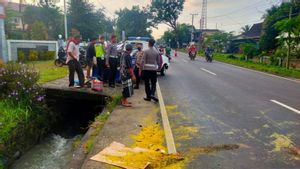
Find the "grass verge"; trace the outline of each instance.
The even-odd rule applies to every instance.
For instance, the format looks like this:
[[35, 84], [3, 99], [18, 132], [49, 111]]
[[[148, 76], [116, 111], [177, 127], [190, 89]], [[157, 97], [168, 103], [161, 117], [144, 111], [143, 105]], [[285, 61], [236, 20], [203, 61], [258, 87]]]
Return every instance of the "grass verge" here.
[[273, 74], [285, 77], [288, 77], [300, 79], [300, 72], [299, 70], [291, 69], [287, 69], [283, 67], [273, 66], [275, 65], [269, 65], [258, 63], [257, 63], [250, 61], [246, 61], [238, 59], [232, 59], [227, 57], [231, 55], [232, 54], [223, 54], [215, 53], [214, 55], [214, 59], [221, 62], [227, 63], [238, 66], [256, 70]]
[[32, 66], [39, 71], [40, 75], [40, 79], [39, 79], [38, 83], [41, 84], [58, 79], [66, 77], [68, 73], [68, 70], [66, 66], [64, 67], [58, 67], [54, 65], [54, 61], [52, 60], [48, 60], [50, 61], [40, 61], [28, 62], [27, 64]]
[[86, 154], [90, 153], [96, 141], [97, 136], [102, 129], [104, 127], [105, 123], [109, 117], [111, 112], [115, 109], [115, 107], [119, 104], [122, 97], [121, 95], [115, 95], [117, 96], [113, 96], [111, 101], [107, 104], [105, 111], [104, 111], [99, 115], [96, 117], [94, 122], [90, 125], [90, 129], [92, 129], [87, 140], [85, 140], [82, 144], [84, 150]]

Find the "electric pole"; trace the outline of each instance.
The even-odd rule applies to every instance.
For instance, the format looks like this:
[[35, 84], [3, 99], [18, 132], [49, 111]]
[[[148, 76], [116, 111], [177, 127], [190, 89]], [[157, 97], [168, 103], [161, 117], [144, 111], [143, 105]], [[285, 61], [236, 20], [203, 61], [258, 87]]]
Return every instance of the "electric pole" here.
[[66, 1], [68, 0], [64, 0], [64, 22], [65, 36], [65, 41], [67, 41], [68, 37], [67, 21], [67, 16]]
[[194, 36], [194, 17], [198, 15], [198, 13], [194, 13], [190, 14], [192, 17], [192, 26], [193, 26], [191, 34], [191, 42], [192, 42], [194, 38], [193, 34]]

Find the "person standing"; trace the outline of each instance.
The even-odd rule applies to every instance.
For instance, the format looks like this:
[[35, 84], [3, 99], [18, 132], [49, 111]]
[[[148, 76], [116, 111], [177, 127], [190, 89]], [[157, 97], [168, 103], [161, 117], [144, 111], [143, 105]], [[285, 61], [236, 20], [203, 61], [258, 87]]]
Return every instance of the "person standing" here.
[[[145, 87], [146, 97], [143, 99], [146, 101], [151, 101], [151, 99], [156, 102], [160, 101], [155, 97], [157, 78], [157, 71], [161, 65], [161, 61], [160, 57], [161, 57], [157, 49], [154, 48], [155, 41], [154, 39], [150, 39], [149, 42], [149, 49], [145, 50], [142, 58], [142, 62], [141, 66], [143, 71], [143, 75], [145, 83]], [[141, 75], [141, 70], [140, 73]]]
[[136, 79], [136, 83], [134, 89], [139, 89], [139, 85], [141, 78], [141, 76], [139, 74], [141, 68], [142, 56], [143, 58], [142, 44], [138, 43], [140, 44], [137, 44], [138, 53], [137, 51], [136, 56], [136, 61], [135, 65], [134, 72]]
[[112, 35], [111, 38], [111, 44], [109, 44], [109, 45], [106, 52], [106, 65], [109, 69], [109, 87], [114, 88], [115, 88], [115, 82], [117, 70], [118, 58], [117, 53], [118, 55], [117, 44], [117, 37], [114, 35]]
[[99, 43], [95, 44], [95, 54], [97, 61], [97, 71], [98, 79], [102, 81], [104, 81], [104, 77], [105, 61], [105, 47], [104, 43], [105, 39], [104, 36], [100, 36]]
[[91, 70], [93, 69], [93, 73], [94, 75], [94, 70], [96, 70], [92, 68], [94, 67], [94, 58], [96, 54], [95, 51], [95, 46], [97, 39], [98, 38], [92, 38], [90, 43], [88, 45], [86, 51], [87, 67], [88, 65], [87, 69], [87, 73], [86, 78], [89, 79], [91, 78]]
[[74, 79], [75, 73], [76, 71], [79, 81], [79, 87], [83, 87], [84, 85], [84, 74], [79, 61], [79, 51], [80, 35], [75, 35], [75, 37], [70, 39], [68, 43], [66, 51], [67, 51], [67, 58], [66, 63], [68, 64], [69, 72], [69, 87], [74, 87]]
[[131, 97], [133, 94], [133, 82], [131, 82], [136, 80], [133, 70], [133, 66], [132, 66], [130, 53], [132, 52], [132, 45], [130, 44], [128, 44], [125, 46], [126, 50], [122, 55], [120, 59], [120, 72], [123, 89], [122, 96], [123, 94], [122, 102], [121, 104], [126, 107], [132, 107], [131, 103], [129, 102], [128, 102], [127, 98]]

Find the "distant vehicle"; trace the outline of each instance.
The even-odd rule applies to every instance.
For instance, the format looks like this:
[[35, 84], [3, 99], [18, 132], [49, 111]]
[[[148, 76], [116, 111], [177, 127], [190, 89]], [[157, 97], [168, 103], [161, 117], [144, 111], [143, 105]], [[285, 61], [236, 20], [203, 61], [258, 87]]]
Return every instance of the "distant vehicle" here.
[[[142, 44], [143, 48], [143, 50], [147, 50], [148, 48], [148, 40], [151, 38], [143, 37], [129, 37], [128, 40], [125, 41], [125, 43], [124, 48], [126, 45], [127, 44], [131, 44], [133, 46], [133, 50], [131, 54], [132, 58], [132, 64], [135, 65], [137, 49], [135, 48], [135, 44]], [[158, 71], [163, 77], [165, 74], [167, 69], [169, 68], [170, 64], [169, 58], [163, 53], [159, 52], [159, 49], [156, 47], [155, 47], [160, 54], [161, 58], [162, 64], [159, 70]], [[124, 49], [125, 51], [125, 48]]]
[[[63, 48], [60, 48], [58, 52], [58, 57], [54, 62], [55, 65], [59, 67], [61, 67], [65, 65], [67, 65], [66, 62], [66, 57], [67, 59], [66, 52]], [[85, 50], [82, 48], [80, 48], [79, 62], [80, 62], [82, 68], [86, 68], [87, 67], [87, 63], [85, 55]]]

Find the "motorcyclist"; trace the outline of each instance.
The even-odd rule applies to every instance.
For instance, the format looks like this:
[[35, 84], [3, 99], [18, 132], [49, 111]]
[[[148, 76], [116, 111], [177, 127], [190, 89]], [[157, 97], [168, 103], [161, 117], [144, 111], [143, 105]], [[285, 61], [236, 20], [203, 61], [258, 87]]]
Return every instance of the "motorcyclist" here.
[[205, 54], [206, 58], [207, 59], [211, 60], [213, 58], [210, 58], [213, 51], [208, 45], [205, 50]]
[[192, 53], [192, 52], [196, 53], [196, 47], [193, 43], [188, 49], [189, 55], [193, 54]]
[[170, 59], [171, 59], [171, 48], [168, 46], [167, 45], [165, 52], [166, 52], [166, 56]]

